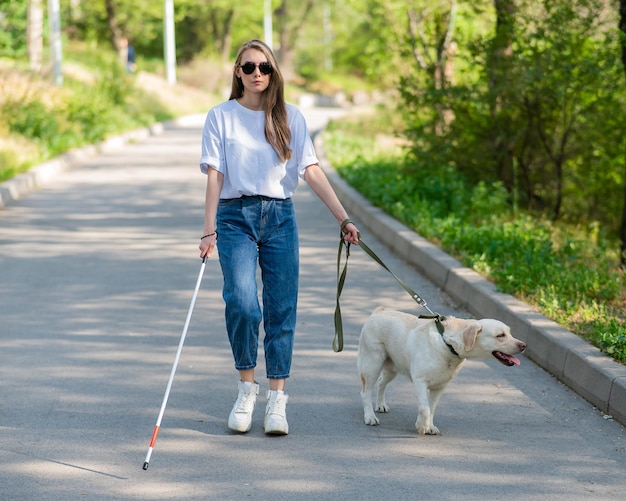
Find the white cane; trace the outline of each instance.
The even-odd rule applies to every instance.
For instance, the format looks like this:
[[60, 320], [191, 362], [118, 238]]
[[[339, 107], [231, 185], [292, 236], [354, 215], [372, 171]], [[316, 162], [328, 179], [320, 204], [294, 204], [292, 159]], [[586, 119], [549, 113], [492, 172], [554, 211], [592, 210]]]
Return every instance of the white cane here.
[[143, 470], [147, 470], [157, 437], [165, 410], [174, 378], [181, 354], [190, 321], [202, 279], [206, 263], [206, 255], [202, 261], [200, 272], [197, 281], [183, 330], [169, 378], [165, 393], [160, 410], [153, 432], [146, 457], [143, 466]]

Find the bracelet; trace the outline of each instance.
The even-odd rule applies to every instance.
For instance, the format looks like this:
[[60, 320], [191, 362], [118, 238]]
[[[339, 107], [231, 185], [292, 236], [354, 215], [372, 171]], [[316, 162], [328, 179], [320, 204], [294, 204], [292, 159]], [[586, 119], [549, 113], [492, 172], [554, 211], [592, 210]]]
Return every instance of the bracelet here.
[[352, 223], [351, 219], [348, 218], [348, 219], [343, 220], [341, 224], [341, 229], [343, 232], [343, 230], [348, 224]]
[[201, 237], [201, 240], [211, 236], [217, 235], [217, 231], [214, 231], [214, 232], [207, 234]]

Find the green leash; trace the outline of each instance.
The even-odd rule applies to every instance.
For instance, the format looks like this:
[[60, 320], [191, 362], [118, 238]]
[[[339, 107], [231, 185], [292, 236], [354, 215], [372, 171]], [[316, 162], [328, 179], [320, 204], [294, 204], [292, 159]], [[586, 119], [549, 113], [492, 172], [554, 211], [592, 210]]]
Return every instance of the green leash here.
[[[349, 218], [341, 223], [340, 238], [337, 260], [337, 283], [336, 306], [334, 317], [335, 329], [335, 335], [332, 346], [335, 352], [339, 352], [343, 350], [343, 330], [340, 303], [340, 296], [342, 292], [347, 274], [348, 259], [350, 254], [350, 243], [345, 241], [343, 237], [343, 230], [346, 225], [352, 222]], [[426, 301], [422, 298], [404, 281], [391, 271], [388, 267], [376, 254], [372, 249], [371, 250], [363, 241], [358, 233], [359, 245], [371, 258], [392, 275], [417, 304], [427, 309], [430, 315], [420, 315], [420, 318], [427, 318], [434, 319], [438, 332], [443, 336], [444, 328], [442, 322], [446, 317], [432, 311], [427, 305]], [[342, 271], [341, 266], [341, 262], [344, 246], [346, 250], [346, 259]]]

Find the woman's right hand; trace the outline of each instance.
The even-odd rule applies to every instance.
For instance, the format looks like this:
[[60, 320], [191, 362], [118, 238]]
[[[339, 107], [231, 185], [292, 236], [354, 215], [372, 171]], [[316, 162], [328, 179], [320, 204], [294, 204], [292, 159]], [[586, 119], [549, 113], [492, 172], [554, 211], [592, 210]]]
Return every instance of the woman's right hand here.
[[217, 232], [215, 231], [205, 235], [201, 238], [199, 247], [200, 253], [200, 258], [206, 258], [204, 257], [210, 258], [216, 246], [217, 236]]

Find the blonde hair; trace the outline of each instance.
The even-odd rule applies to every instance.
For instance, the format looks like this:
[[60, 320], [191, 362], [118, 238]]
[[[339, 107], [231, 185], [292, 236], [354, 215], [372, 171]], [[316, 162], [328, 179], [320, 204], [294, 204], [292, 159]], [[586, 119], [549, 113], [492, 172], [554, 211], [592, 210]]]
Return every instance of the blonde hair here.
[[266, 139], [276, 152], [281, 161], [288, 161], [292, 156], [292, 151], [290, 147], [291, 133], [288, 122], [286, 103], [284, 99], [284, 81], [273, 52], [265, 43], [258, 39], [254, 39], [242, 45], [238, 52], [233, 70], [231, 93], [229, 100], [240, 98], [244, 93], [243, 81], [236, 75], [236, 71], [241, 63], [244, 52], [250, 49], [258, 50], [264, 54], [273, 69], [268, 87], [264, 92], [263, 101], [263, 106], [265, 113], [265, 135]]

